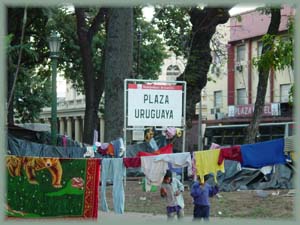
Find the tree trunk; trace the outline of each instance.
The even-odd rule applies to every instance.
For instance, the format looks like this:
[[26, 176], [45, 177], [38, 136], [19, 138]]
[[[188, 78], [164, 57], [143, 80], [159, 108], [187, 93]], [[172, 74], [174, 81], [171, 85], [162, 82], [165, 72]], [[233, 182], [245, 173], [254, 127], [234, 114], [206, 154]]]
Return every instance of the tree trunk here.
[[10, 103], [8, 108], [7, 111], [7, 124], [10, 125], [14, 125], [14, 103], [13, 98], [14, 100], [14, 94], [12, 92], [12, 88], [14, 79], [14, 75], [12, 74], [8, 74], [7, 89], [7, 102], [9, 101], [9, 97], [12, 93], [13, 94], [11, 103]]
[[[7, 15], [14, 15], [13, 18], [8, 18], [7, 30], [9, 34], [14, 34], [11, 44], [12, 46], [19, 45], [20, 43], [20, 39], [22, 31], [22, 22], [23, 18], [24, 8], [13, 9], [11, 8], [7, 8]], [[7, 70], [7, 103], [9, 100], [9, 98], [11, 94], [13, 95], [12, 98], [11, 102], [7, 110], [7, 124], [9, 125], [13, 125], [14, 123], [14, 95], [12, 92], [12, 89], [14, 81], [14, 72], [16, 71], [11, 71]], [[14, 62], [10, 62], [8, 58], [7, 61], [7, 65], [9, 65], [9, 63], [13, 63]], [[16, 23], [16, 26], [13, 26], [12, 23]], [[15, 13], [13, 13], [14, 11], [15, 9]]]
[[[257, 92], [255, 105], [254, 112], [252, 119], [247, 129], [247, 133], [248, 135], [246, 138], [245, 143], [255, 143], [255, 140], [259, 130], [259, 125], [261, 120], [263, 108], [264, 108], [265, 100], [269, 76], [270, 68], [264, 69], [266, 68], [259, 68], [259, 79], [257, 88]], [[280, 9], [271, 9], [271, 19], [267, 33], [268, 34], [272, 35], [276, 35], [278, 32], [279, 27], [281, 19]], [[270, 50], [272, 46], [268, 45], [263, 45], [262, 52], [262, 54]]]
[[[83, 75], [85, 94], [85, 100], [86, 104], [84, 122], [83, 142], [89, 144], [93, 144], [94, 136], [94, 130], [96, 129], [99, 122], [98, 115], [100, 99], [104, 89], [104, 85], [103, 80], [104, 74], [95, 75], [93, 64], [92, 49], [92, 41], [93, 35], [97, 32], [95, 26], [97, 27], [101, 21], [97, 21], [98, 25], [91, 25], [88, 30], [85, 20], [84, 9], [80, 8], [75, 8], [76, 17], [77, 21], [77, 31], [80, 49], [83, 62]], [[100, 16], [100, 10], [98, 14]]]
[[105, 111], [104, 115], [105, 123], [105, 141], [107, 142], [123, 135], [124, 119], [124, 79], [130, 77], [132, 73], [133, 53], [133, 8], [113, 8], [109, 10], [108, 36], [107, 41], [105, 71]]
[[210, 42], [211, 39], [216, 30], [216, 26], [227, 22], [229, 18], [228, 8], [206, 8], [203, 10], [196, 8], [192, 8], [189, 13], [190, 15], [190, 20], [192, 24], [191, 45], [187, 65], [184, 72], [178, 79], [187, 81], [187, 87], [186, 120], [187, 126], [191, 127], [193, 118], [195, 114], [195, 105], [200, 99], [200, 91], [206, 86], [207, 80], [207, 75], [212, 59], [211, 55]]

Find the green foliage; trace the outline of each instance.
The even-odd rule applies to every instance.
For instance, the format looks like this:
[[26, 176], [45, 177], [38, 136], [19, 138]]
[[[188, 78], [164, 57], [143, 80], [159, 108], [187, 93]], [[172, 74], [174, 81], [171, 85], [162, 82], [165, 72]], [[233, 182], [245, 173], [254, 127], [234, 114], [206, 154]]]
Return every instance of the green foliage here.
[[294, 96], [295, 92], [295, 84], [292, 84], [291, 88], [289, 92], [289, 104], [292, 105], [293, 105]]
[[191, 25], [188, 14], [189, 8], [169, 6], [167, 7], [158, 7], [155, 9], [156, 15], [153, 20], [153, 24], [155, 24], [163, 34], [166, 44], [169, 48], [172, 51], [178, 56], [183, 56], [187, 57], [188, 52], [190, 44]]
[[46, 105], [45, 102], [51, 102], [51, 83], [49, 78], [44, 76], [39, 73], [37, 74], [32, 70], [27, 71], [23, 70], [18, 79], [16, 88], [15, 93], [15, 117], [18, 118], [21, 123], [29, 122], [33, 122], [39, 118], [39, 114], [42, 108]]
[[241, 15], [237, 15], [236, 18], [238, 22], [242, 22], [242, 18]]
[[[83, 66], [78, 43], [76, 20], [74, 14], [70, 14], [66, 9], [60, 9], [52, 12], [56, 29], [60, 32], [62, 38], [61, 51], [61, 60], [60, 69], [64, 71], [64, 76], [72, 82], [73, 86], [78, 92], [83, 92], [84, 88], [82, 76]], [[144, 79], [157, 79], [160, 72], [160, 68], [165, 58], [167, 57], [161, 37], [159, 37], [159, 31], [152, 25], [144, 20], [140, 8], [135, 8], [135, 21], [134, 26], [135, 34], [137, 33], [138, 28], [141, 30], [140, 57], [139, 61], [140, 65], [140, 73]], [[105, 25], [101, 25], [99, 30], [97, 32], [92, 41], [93, 59], [93, 64], [95, 71], [95, 76], [99, 77], [101, 73], [101, 69], [103, 69], [102, 60], [105, 49], [106, 39], [106, 34]], [[138, 44], [137, 35], [135, 35], [134, 38], [134, 57], [135, 61], [133, 69], [134, 73], [137, 74], [137, 52]], [[87, 9], [85, 13], [89, 14], [87, 23], [91, 24], [92, 20], [99, 10], [95, 8], [93, 9]], [[61, 21], [66, 21], [63, 23], [59, 22]]]
[[208, 82], [211, 82], [216, 83], [216, 81], [212, 76], [208, 76], [207, 79]]
[[[58, 68], [64, 72], [64, 77], [68, 80], [72, 82], [74, 88], [79, 92], [83, 93], [84, 89], [82, 73], [83, 69], [82, 64], [83, 66], [82, 58], [80, 53], [80, 49], [78, 41], [76, 22], [75, 14], [67, 11], [67, 9], [62, 8], [60, 9], [52, 9], [52, 20], [50, 26], [54, 28], [60, 33], [61, 37], [60, 64], [59, 62]], [[94, 38], [92, 43], [94, 51], [93, 54], [97, 59], [94, 64], [95, 68], [95, 71], [99, 71], [99, 67], [101, 67], [101, 59], [103, 50], [96, 44], [100, 42], [99, 41], [100, 35], [96, 34]], [[98, 46], [101, 49], [98, 51]], [[92, 19], [92, 14], [90, 20]], [[64, 21], [63, 23], [60, 21]]]
[[259, 57], [257, 57], [253, 58], [253, 62], [254, 66], [257, 66], [260, 71], [268, 71], [272, 68], [274, 67], [275, 59], [276, 61], [274, 52], [275, 50], [275, 46], [274, 41], [275, 37], [276, 36], [267, 34], [262, 37], [263, 50], [266, 45], [267, 49], [264, 53], [263, 51]]
[[262, 39], [263, 45], [264, 46], [268, 46], [267, 50], [260, 55], [262, 56], [254, 58], [253, 62], [255, 66], [257, 66], [259, 70], [266, 70], [266, 71], [272, 68], [275, 70], [283, 70], [288, 67], [293, 67], [294, 54], [293, 53], [293, 38], [289, 37], [288, 38], [282, 37], [278, 37], [276, 40], [274, 35], [264, 35]]
[[266, 5], [262, 7], [257, 8], [256, 10], [262, 14], [266, 15], [270, 15], [271, 14], [271, 10], [275, 8], [279, 8], [278, 9], [282, 8], [281, 5], [273, 4], [271, 5]]
[[[76, 20], [74, 13], [70, 12], [64, 8], [52, 8], [48, 9], [36, 8], [28, 8], [27, 13], [27, 22], [23, 45], [20, 45], [20, 32], [18, 24], [22, 21], [24, 9], [20, 8], [10, 8], [8, 12], [8, 34], [5, 39], [8, 56], [8, 76], [13, 77], [15, 72], [20, 50], [23, 50], [21, 64], [14, 94], [14, 110], [15, 116], [22, 122], [31, 122], [38, 118], [42, 108], [50, 105], [51, 100], [50, 95], [51, 92], [50, 85], [51, 72], [49, 68], [50, 61], [49, 57], [48, 38], [51, 30], [56, 29], [61, 35], [61, 46], [58, 70], [63, 71], [65, 78], [72, 82], [74, 88], [79, 92], [84, 92], [84, 86], [82, 74], [83, 68], [83, 64], [78, 43]], [[167, 56], [164, 47], [162, 39], [159, 35], [159, 31], [151, 24], [143, 20], [141, 10], [136, 8], [136, 16], [135, 31], [139, 26], [143, 34], [140, 49], [140, 72], [144, 79], [157, 79], [160, 72], [163, 61]], [[105, 23], [100, 27], [92, 41], [92, 48], [93, 64], [95, 71], [95, 76], [99, 77], [101, 73], [106, 39]], [[87, 15], [87, 22], [90, 26], [94, 17], [98, 13], [99, 8], [90, 8], [85, 11]], [[137, 40], [135, 37], [134, 44], [134, 59], [137, 59]], [[136, 63], [133, 69], [137, 73]]]
[[27, 21], [23, 44], [20, 46], [20, 29], [19, 25], [22, 21], [24, 9], [20, 8], [8, 8], [8, 35], [6, 39], [7, 46], [8, 66], [7, 72], [8, 80], [15, 76], [20, 51], [22, 48], [22, 54], [16, 86], [14, 92], [14, 109], [15, 117], [21, 122], [32, 122], [39, 118], [39, 114], [42, 108], [50, 104], [50, 92], [49, 88], [50, 86], [49, 79], [51, 75], [49, 69], [45, 67], [48, 63], [48, 57], [49, 51], [47, 47], [48, 44], [46, 39], [48, 31], [45, 25], [48, 18], [44, 10], [36, 8], [27, 9]]
[[[283, 70], [287, 68], [294, 68], [294, 23], [294, 18], [292, 15], [289, 19], [288, 27], [288, 31], [287, 35], [281, 36], [276, 37], [271, 35], [264, 35], [262, 38], [263, 46], [267, 46], [267, 50], [261, 54], [261, 56], [253, 59], [253, 64], [258, 67], [259, 70], [264, 71], [269, 71], [271, 68], [275, 70]], [[289, 93], [289, 101], [291, 105], [293, 101], [294, 89], [294, 84]]]
[[13, 37], [13, 34], [8, 34], [10, 35], [5, 36], [4, 42], [5, 40], [5, 47], [8, 49], [6, 50], [10, 50], [11, 45], [10, 47], [10, 45]]
[[[138, 74], [137, 67], [138, 61], [140, 64], [140, 74], [143, 79], [154, 79], [152, 80], [158, 79], [158, 76], [161, 71], [161, 67], [164, 59], [168, 57], [166, 50], [164, 46], [162, 38], [160, 36], [160, 31], [156, 29], [152, 24], [144, 20], [139, 12], [140, 10], [138, 7], [135, 11], [135, 28], [134, 49], [134, 58], [135, 62], [133, 66], [133, 70], [135, 74]], [[141, 33], [140, 44], [140, 57], [138, 60], [138, 50], [139, 46], [138, 33], [139, 29]]]

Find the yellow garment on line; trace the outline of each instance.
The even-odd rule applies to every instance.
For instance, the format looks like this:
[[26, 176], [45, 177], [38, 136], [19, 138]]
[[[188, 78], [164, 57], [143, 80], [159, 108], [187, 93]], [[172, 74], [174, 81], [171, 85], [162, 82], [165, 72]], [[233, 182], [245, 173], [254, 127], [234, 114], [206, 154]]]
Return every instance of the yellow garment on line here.
[[215, 149], [213, 150], [206, 150], [194, 152], [195, 162], [196, 171], [196, 175], [198, 175], [200, 176], [200, 180], [203, 181], [204, 176], [213, 172], [215, 181], [217, 184], [217, 177], [216, 179], [217, 171], [225, 172], [224, 167], [224, 160], [221, 165], [218, 165], [218, 160], [220, 152], [220, 149]]

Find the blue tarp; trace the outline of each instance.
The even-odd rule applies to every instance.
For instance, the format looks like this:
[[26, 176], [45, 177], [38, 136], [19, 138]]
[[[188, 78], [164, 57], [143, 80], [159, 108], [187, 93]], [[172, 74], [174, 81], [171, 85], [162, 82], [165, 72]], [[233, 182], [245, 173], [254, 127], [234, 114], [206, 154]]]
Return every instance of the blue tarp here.
[[242, 164], [243, 167], [260, 168], [269, 165], [281, 164], [285, 164], [286, 160], [286, 158], [284, 154], [284, 140], [282, 137], [281, 139], [277, 139], [263, 142], [259, 142], [254, 144], [247, 144], [241, 145], [241, 152], [243, 161]]

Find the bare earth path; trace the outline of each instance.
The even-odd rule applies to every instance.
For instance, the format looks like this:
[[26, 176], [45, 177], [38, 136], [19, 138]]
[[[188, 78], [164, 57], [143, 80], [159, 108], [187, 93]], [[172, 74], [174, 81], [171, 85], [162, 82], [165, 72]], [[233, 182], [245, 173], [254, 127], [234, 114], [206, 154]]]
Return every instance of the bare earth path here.
[[[253, 190], [229, 192], [220, 192], [218, 197], [214, 196], [211, 200], [211, 220], [221, 220], [225, 218], [236, 218], [257, 219], [294, 220], [293, 215], [295, 191], [285, 189], [283, 190]], [[165, 201], [159, 196], [159, 192], [143, 192], [141, 185], [141, 178], [128, 178], [126, 183], [125, 192], [125, 213], [121, 215], [116, 214], [113, 212], [112, 191], [112, 186], [107, 186], [107, 200], [110, 212], [105, 212], [99, 211], [99, 217], [100, 221], [120, 220], [127, 219], [139, 220], [142, 222], [153, 221], [166, 221], [165, 208]], [[184, 221], [192, 221], [192, 213], [193, 209], [192, 198], [190, 197], [188, 184], [186, 187], [184, 194], [185, 204], [185, 216]], [[101, 205], [99, 205], [99, 209], [101, 209]]]

